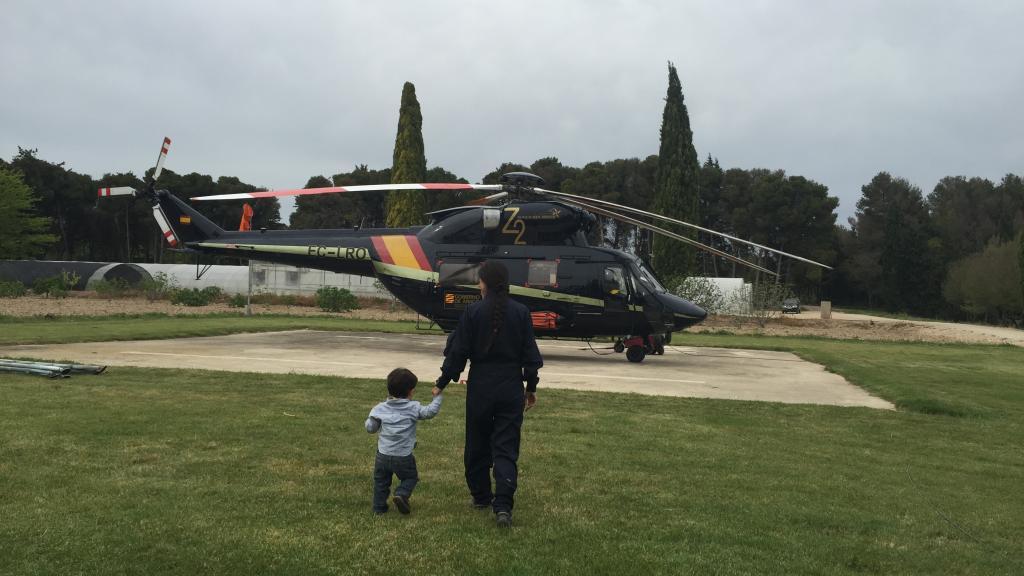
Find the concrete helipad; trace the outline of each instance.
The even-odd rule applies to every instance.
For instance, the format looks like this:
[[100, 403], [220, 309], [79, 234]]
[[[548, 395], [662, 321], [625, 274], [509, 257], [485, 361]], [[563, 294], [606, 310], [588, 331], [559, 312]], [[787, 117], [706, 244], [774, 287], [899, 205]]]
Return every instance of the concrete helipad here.
[[[868, 407], [893, 410], [893, 404], [871, 395], [818, 365], [786, 352], [669, 346], [664, 356], [650, 356], [641, 364], [628, 363], [623, 354], [597, 355], [583, 343], [571, 341], [539, 341], [546, 365], [541, 372], [541, 387], [600, 391], [631, 392], [639, 394]], [[0, 347], [0, 356], [15, 356], [119, 366], [178, 368], [280, 373], [300, 373], [382, 378], [395, 366], [409, 367], [424, 381], [432, 381], [439, 373], [445, 339], [439, 335], [335, 332], [304, 330], [176, 339]]]

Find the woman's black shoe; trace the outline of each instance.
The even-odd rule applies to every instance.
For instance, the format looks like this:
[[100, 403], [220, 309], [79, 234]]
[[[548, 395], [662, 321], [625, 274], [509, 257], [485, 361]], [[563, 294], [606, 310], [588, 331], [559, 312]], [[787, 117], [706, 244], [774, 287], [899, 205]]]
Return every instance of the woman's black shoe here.
[[496, 523], [497, 527], [502, 528], [510, 528], [512, 525], [512, 516], [510, 512], [505, 511], [501, 511], [496, 513]]

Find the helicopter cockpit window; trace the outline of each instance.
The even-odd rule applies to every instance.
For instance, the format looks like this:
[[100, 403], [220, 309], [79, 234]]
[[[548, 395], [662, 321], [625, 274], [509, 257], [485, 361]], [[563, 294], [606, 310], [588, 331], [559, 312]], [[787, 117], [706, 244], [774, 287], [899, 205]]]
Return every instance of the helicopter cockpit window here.
[[530, 260], [528, 270], [528, 277], [527, 284], [532, 287], [557, 286], [557, 272], [558, 260]]
[[469, 285], [476, 286], [479, 281], [479, 263], [452, 263], [442, 262], [439, 269], [439, 284], [442, 286], [448, 286]]
[[618, 296], [625, 297], [627, 294], [626, 280], [622, 268], [615, 266], [610, 266], [605, 268], [604, 273], [604, 291], [606, 296]]
[[641, 262], [635, 263], [636, 269], [636, 275], [641, 284], [648, 289], [657, 292], [668, 292], [658, 281], [653, 274], [649, 272]]

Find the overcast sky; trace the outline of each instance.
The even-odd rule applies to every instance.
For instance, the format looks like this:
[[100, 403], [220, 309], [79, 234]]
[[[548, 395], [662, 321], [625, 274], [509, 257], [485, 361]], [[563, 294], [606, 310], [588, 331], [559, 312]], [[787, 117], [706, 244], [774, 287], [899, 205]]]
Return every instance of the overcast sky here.
[[840, 200], [840, 222], [852, 214], [862, 185], [881, 169], [905, 177], [929, 193], [941, 176], [962, 174], [997, 179], [1007, 172], [1024, 173], [1024, 3], [1008, 1], [842, 2], [483, 2], [462, 1], [358, 2], [48, 1], [4, 0], [0, 24], [0, 157], [10, 159], [19, 146], [37, 148], [41, 157], [97, 177], [106, 172], [141, 172], [153, 164], [164, 134], [174, 139], [167, 165], [173, 171], [237, 176], [249, 183], [274, 188], [302, 186], [310, 175], [348, 171], [361, 162], [378, 169], [390, 165], [402, 83], [414, 81], [422, 110], [427, 159], [474, 182], [506, 160], [527, 163], [548, 155], [570, 165], [656, 153], [669, 59], [678, 66], [699, 157], [716, 156], [724, 167], [783, 169], [824, 183]]

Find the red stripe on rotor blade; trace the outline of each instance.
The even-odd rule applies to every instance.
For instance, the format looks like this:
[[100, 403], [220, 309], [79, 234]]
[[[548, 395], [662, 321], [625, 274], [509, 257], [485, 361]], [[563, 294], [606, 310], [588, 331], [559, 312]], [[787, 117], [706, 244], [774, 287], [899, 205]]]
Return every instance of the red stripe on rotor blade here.
[[348, 190], [344, 187], [326, 187], [325, 188], [301, 189], [251, 192], [250, 196], [254, 198], [272, 197], [290, 195], [299, 195], [320, 194], [338, 192], [344, 192]]
[[406, 235], [406, 240], [419, 265], [420, 269], [430, 271], [432, 270], [429, 262], [416, 236], [412, 235]]
[[474, 187], [470, 184], [456, 183], [426, 183], [421, 185], [426, 189], [448, 189], [452, 190], [459, 189], [471, 189]]
[[381, 261], [388, 264], [393, 264], [394, 262], [383, 240], [380, 236], [372, 236], [371, 239]]

